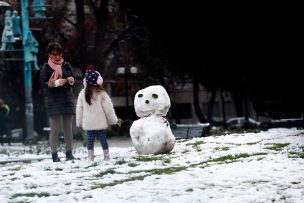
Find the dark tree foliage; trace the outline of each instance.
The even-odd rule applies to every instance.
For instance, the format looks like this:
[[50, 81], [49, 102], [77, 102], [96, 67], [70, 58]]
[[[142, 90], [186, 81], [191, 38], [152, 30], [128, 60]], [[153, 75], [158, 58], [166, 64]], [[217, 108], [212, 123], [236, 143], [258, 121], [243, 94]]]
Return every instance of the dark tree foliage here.
[[[299, 26], [300, 12], [293, 6], [287, 4], [281, 5], [277, 3], [273, 4], [261, 3], [207, 3], [195, 1], [142, 1], [130, 0], [122, 2], [131, 6], [143, 20], [159, 43], [162, 51], [168, 60], [168, 69], [181, 76], [188, 75], [192, 77], [196, 76], [200, 83], [211, 90], [218, 88], [233, 93], [235, 101], [241, 103], [245, 96], [252, 102], [259, 115], [267, 115], [275, 118], [286, 117], [299, 117], [303, 110], [303, 100], [301, 96], [301, 90], [302, 76], [299, 72], [301, 65], [299, 47]], [[240, 107], [237, 114], [245, 114]]]

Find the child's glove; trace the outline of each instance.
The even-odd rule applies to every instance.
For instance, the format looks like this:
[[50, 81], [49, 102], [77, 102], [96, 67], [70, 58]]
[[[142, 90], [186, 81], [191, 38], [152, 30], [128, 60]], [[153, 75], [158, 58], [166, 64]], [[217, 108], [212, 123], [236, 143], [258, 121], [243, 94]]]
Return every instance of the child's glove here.
[[120, 129], [124, 121], [122, 119], [118, 118], [118, 120], [116, 124]]

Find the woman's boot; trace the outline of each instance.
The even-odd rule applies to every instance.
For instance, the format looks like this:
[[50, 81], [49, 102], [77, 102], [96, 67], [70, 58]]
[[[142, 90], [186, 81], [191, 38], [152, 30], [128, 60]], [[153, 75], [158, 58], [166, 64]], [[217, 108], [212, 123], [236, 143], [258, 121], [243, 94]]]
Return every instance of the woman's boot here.
[[72, 153], [72, 151], [67, 151], [66, 154], [66, 160], [74, 160], [75, 158]]
[[53, 162], [60, 162], [60, 160], [58, 156], [58, 153], [56, 152], [54, 153], [52, 153], [52, 158]]

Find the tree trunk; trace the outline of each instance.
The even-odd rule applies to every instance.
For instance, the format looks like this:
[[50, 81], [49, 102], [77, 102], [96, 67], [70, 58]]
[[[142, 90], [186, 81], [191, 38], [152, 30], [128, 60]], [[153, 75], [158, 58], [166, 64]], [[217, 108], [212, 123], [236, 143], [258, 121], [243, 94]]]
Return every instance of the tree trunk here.
[[95, 63], [97, 68], [102, 74], [106, 74], [108, 73], [104, 73], [105, 59], [104, 55], [106, 38], [106, 31], [108, 15], [108, 0], [102, 0], [104, 1], [100, 1], [100, 3], [99, 8], [95, 10], [96, 18], [96, 27], [97, 25], [95, 36], [95, 51], [94, 49]]
[[244, 118], [245, 116], [244, 128], [246, 131], [249, 127], [249, 113], [248, 98], [248, 92], [247, 83], [247, 79], [245, 76], [243, 79], [244, 84], [243, 88], [244, 88], [243, 92], [244, 90]]
[[243, 116], [243, 104], [242, 93], [241, 95], [240, 91], [235, 90], [233, 93], [234, 103], [235, 101], [236, 116], [239, 117]]
[[201, 123], [205, 122], [205, 119], [202, 111], [199, 104], [199, 81], [198, 81], [196, 76], [194, 76], [193, 81], [193, 101], [195, 112], [198, 118]]
[[77, 65], [79, 65], [82, 69], [83, 74], [85, 70], [85, 66], [88, 62], [87, 60], [88, 58], [87, 49], [87, 45], [86, 34], [85, 36], [86, 30], [84, 24], [84, 0], [75, 0], [76, 8], [76, 26], [78, 30], [78, 39], [79, 49], [77, 60]]
[[221, 96], [222, 110], [223, 119], [224, 127], [226, 127], [226, 121], [225, 106], [225, 102], [223, 89], [221, 87]]
[[212, 122], [213, 113], [213, 109], [216, 97], [217, 90], [217, 86], [214, 86], [212, 89], [211, 93], [211, 97], [208, 103], [208, 122]]

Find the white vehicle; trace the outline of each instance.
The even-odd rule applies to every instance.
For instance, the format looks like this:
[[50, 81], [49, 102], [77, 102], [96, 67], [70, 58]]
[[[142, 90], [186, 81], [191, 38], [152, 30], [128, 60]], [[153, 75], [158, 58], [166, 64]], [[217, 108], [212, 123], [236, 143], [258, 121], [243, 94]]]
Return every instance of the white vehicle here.
[[[234, 117], [229, 119], [228, 119], [226, 123], [227, 123], [228, 126], [233, 127], [244, 127], [245, 119], [245, 117]], [[255, 119], [249, 118], [248, 119], [249, 123], [249, 127], [258, 127], [260, 124], [260, 122], [253, 120]]]

